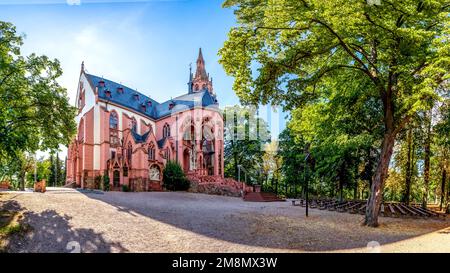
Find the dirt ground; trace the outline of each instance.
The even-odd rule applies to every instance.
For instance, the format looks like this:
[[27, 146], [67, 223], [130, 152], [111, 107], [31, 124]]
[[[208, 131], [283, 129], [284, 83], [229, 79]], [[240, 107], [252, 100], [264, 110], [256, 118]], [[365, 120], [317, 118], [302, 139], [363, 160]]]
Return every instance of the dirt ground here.
[[380, 218], [380, 228], [370, 228], [362, 226], [363, 216], [350, 214], [310, 209], [310, 217], [305, 218], [304, 208], [291, 206], [290, 202], [277, 202], [263, 203], [245, 202], [238, 198], [179, 192], [145, 192], [141, 193], [109, 192], [105, 193], [81, 191], [61, 188], [48, 188], [47, 193], [16, 192], [0, 193], [1, 209], [22, 211], [23, 216], [22, 224], [28, 227], [26, 233], [13, 235], [6, 243], [8, 252], [308, 252], [312, 251], [327, 252], [450, 252], [450, 220], [440, 220]]

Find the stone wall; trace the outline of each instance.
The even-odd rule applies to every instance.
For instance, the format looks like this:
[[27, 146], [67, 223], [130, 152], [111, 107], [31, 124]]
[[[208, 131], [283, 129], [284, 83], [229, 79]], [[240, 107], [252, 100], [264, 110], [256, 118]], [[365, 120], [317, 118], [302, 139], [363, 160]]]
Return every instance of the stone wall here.
[[227, 196], [242, 197], [242, 192], [253, 192], [253, 187], [246, 185], [244, 186], [242, 182], [237, 181], [231, 178], [223, 178], [219, 176], [200, 176], [193, 174], [186, 175], [190, 182], [189, 192], [202, 193]]
[[153, 181], [139, 177], [140, 178], [136, 178], [130, 179], [130, 191], [138, 192], [151, 191], [161, 191], [163, 190], [160, 184], [161, 183], [157, 181]]

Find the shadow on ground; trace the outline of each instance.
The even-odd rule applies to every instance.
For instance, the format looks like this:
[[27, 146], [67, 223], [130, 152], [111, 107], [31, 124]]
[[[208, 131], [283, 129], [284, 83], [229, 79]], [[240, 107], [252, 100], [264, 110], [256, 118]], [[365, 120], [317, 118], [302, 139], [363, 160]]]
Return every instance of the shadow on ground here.
[[[270, 205], [262, 203], [245, 204], [239, 199], [220, 197], [208, 196], [206, 204], [194, 195], [185, 193], [123, 193], [115, 192], [102, 195], [94, 194], [86, 194], [89, 198], [99, 200], [115, 207], [118, 211], [128, 213], [134, 216], [142, 215], [161, 222], [192, 232], [217, 239], [239, 244], [280, 249], [306, 251], [323, 251], [342, 250], [358, 248], [366, 248], [368, 243], [372, 241], [378, 242], [382, 245], [397, 242], [443, 229], [449, 226], [449, 222], [445, 221], [416, 219], [402, 219], [380, 218], [382, 225], [378, 228], [369, 228], [361, 225], [363, 216], [343, 213], [316, 210], [312, 210], [310, 218], [305, 218], [301, 211], [293, 216], [291, 207], [287, 204], [267, 210]], [[171, 200], [173, 196], [164, 203], [164, 194], [177, 196], [176, 201]], [[205, 251], [209, 250], [206, 245]]]
[[5, 251], [8, 252], [56, 252], [61, 253], [76, 252], [125, 252], [127, 251], [119, 242], [110, 242], [104, 239], [103, 235], [95, 232], [91, 229], [79, 228], [72, 228], [69, 223], [70, 216], [66, 215], [59, 215], [55, 210], [46, 210], [39, 213], [29, 211], [24, 208], [15, 200], [9, 200], [0, 203], [1, 210], [16, 211], [21, 211], [24, 217], [18, 222], [26, 231], [12, 235], [6, 240]]

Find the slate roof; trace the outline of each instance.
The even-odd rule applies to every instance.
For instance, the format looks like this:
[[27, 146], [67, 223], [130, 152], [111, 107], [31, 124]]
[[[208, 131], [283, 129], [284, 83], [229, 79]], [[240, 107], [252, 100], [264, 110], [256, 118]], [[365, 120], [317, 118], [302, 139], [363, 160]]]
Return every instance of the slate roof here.
[[139, 135], [138, 133], [133, 130], [131, 130], [131, 133], [136, 143], [145, 143], [150, 133], [150, 130], [143, 134], [144, 135]]
[[157, 144], [159, 149], [163, 148], [164, 145], [167, 138], [168, 137], [164, 138], [163, 138], [157, 141]]
[[[164, 102], [160, 103], [139, 92], [119, 83], [90, 74], [85, 73], [88, 79], [94, 87], [98, 87], [98, 95], [100, 99], [112, 102], [140, 113], [155, 120], [169, 115], [173, 112], [180, 110], [193, 108], [195, 106], [212, 107], [216, 107], [218, 106], [216, 97], [212, 95], [206, 90], [198, 92], [182, 95]], [[104, 87], [100, 87], [100, 81], [105, 82]], [[123, 92], [119, 92], [118, 88], [122, 88]], [[174, 104], [171, 109], [170, 104]], [[110, 96], [107, 95], [109, 92]]]

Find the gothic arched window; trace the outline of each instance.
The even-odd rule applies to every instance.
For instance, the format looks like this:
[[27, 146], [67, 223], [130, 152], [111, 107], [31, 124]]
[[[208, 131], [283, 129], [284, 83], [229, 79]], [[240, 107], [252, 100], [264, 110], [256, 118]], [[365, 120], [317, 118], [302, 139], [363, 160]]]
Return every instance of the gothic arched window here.
[[127, 156], [128, 164], [131, 165], [132, 155], [133, 148], [131, 142], [129, 142], [127, 146]]
[[133, 117], [131, 121], [131, 129], [135, 132], [137, 132], [137, 122], [135, 118]]
[[170, 126], [166, 123], [163, 127], [163, 138], [169, 137], [170, 135]]
[[81, 142], [85, 141], [84, 140], [84, 119], [81, 119], [78, 130], [78, 140]]
[[118, 117], [116, 112], [114, 111], [113, 110], [110, 114], [110, 116], [109, 125], [111, 129], [118, 129]]
[[165, 159], [168, 161], [170, 161], [170, 152], [169, 148], [166, 148], [165, 153]]
[[110, 114], [109, 123], [110, 141], [110, 143], [111, 147], [115, 147], [119, 146], [118, 127], [118, 116], [116, 112], [114, 111], [113, 110]]
[[155, 147], [153, 143], [151, 143], [148, 149], [148, 160], [155, 160], [155, 153], [156, 155]]

